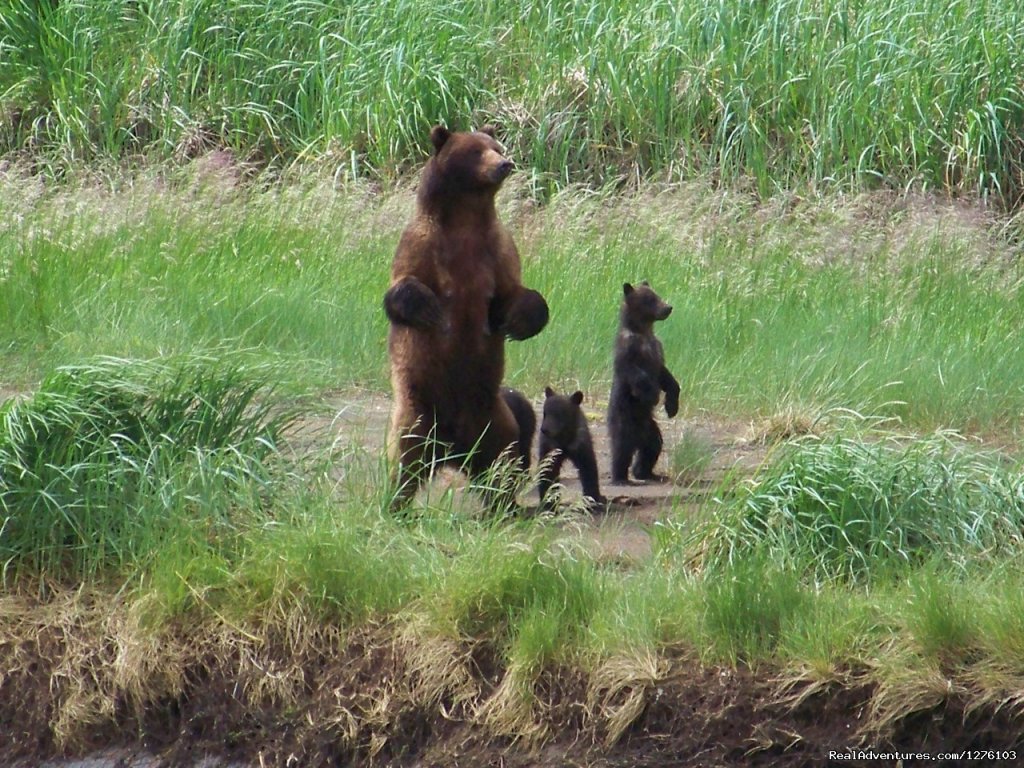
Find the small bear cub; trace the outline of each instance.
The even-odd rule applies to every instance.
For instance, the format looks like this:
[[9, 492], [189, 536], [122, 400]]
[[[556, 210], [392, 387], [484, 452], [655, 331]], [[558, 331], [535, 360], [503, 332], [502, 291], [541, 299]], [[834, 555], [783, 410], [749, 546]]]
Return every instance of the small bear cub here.
[[562, 464], [567, 457], [577, 467], [584, 497], [590, 507], [606, 504], [607, 500], [600, 493], [597, 464], [590, 432], [582, 409], [583, 393], [579, 390], [568, 396], [557, 394], [552, 388], [546, 387], [544, 404], [538, 444], [538, 453], [541, 469], [539, 481], [539, 491], [542, 507], [549, 510], [555, 505], [549, 494], [550, 487], [558, 480]]
[[681, 387], [665, 365], [663, 346], [654, 333], [654, 322], [667, 319], [673, 309], [644, 282], [635, 287], [629, 283], [624, 283], [619, 330], [615, 342], [613, 377], [608, 410], [608, 427], [611, 443], [613, 484], [628, 484], [628, 472], [631, 460], [633, 476], [638, 480], [656, 479], [653, 470], [663, 448], [663, 437], [652, 414], [661, 394], [665, 392], [664, 409], [669, 418], [676, 416]]
[[501, 396], [511, 411], [519, 428], [519, 432], [516, 449], [518, 464], [521, 471], [528, 472], [530, 468], [531, 458], [531, 447], [536, 428], [536, 415], [532, 405], [525, 395], [517, 390], [504, 386], [500, 390]]

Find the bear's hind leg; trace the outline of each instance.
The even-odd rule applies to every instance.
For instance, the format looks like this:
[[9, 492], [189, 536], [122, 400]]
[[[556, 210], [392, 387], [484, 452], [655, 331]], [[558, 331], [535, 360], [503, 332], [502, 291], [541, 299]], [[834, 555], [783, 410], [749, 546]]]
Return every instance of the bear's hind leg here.
[[660, 479], [652, 472], [662, 452], [663, 440], [659, 427], [652, 419], [639, 437], [639, 443], [635, 460], [633, 464], [633, 474], [636, 479], [641, 480]]
[[390, 487], [393, 494], [389, 505], [391, 513], [397, 513], [404, 509], [412, 499], [420, 487], [429, 477], [433, 465], [438, 458], [438, 444], [433, 434], [433, 426], [425, 424], [421, 418], [408, 418], [397, 412], [393, 418], [388, 449]]
[[[501, 395], [496, 400], [490, 422], [472, 450], [467, 468], [476, 488], [481, 491], [490, 507], [496, 512], [514, 511], [516, 507], [516, 495], [519, 484], [521, 461], [519, 442], [519, 428], [517, 420]], [[510, 473], [508, 469], [517, 470]]]
[[629, 483], [628, 474], [629, 466], [635, 450], [634, 436], [630, 424], [617, 423], [609, 426], [609, 430], [611, 446], [611, 483], [617, 485], [625, 485]]

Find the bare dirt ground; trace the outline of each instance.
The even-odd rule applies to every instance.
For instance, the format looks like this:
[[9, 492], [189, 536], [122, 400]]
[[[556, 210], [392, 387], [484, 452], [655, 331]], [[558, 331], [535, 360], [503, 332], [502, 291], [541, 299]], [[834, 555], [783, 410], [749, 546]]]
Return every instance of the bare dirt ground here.
[[[953, 693], [938, 707], [906, 718], [886, 735], [866, 736], [861, 731], [875, 690], [852, 675], [836, 685], [792, 690], [780, 698], [778, 680], [746, 669], [710, 669], [683, 655], [671, 659], [665, 674], [649, 686], [629, 689], [607, 703], [610, 708], [638, 702], [635, 718], [620, 738], [609, 741], [605, 721], [594, 715], [587, 682], [577, 670], [546, 671], [536, 691], [535, 711], [545, 724], [547, 737], [533, 742], [502, 737], [483, 727], [473, 705], [450, 693], [428, 706], [410, 694], [417, 674], [388, 626], [351, 638], [341, 654], [303, 661], [303, 699], [255, 710], [244, 701], [237, 659], [216, 658], [202, 664], [180, 697], [150, 704], [141, 718], [127, 703], [117, 713], [117, 726], [102, 725], [70, 754], [58, 754], [43, 721], [26, 722], [20, 703], [46, 694], [51, 677], [42, 666], [6, 676], [0, 667], [0, 765], [54, 768], [231, 768], [275, 766], [401, 766], [411, 768], [458, 766], [630, 768], [745, 766], [795, 766], [962, 765], [960, 759], [937, 759], [941, 750], [1022, 749], [1024, 734], [1020, 719], [1006, 708], [967, 708]], [[768, 450], [751, 438], [751, 425], [704, 418], [659, 419], [665, 434], [666, 453], [657, 469], [666, 473], [672, 449], [687, 431], [705, 446], [711, 460], [702, 473], [685, 484], [661, 482], [610, 486], [608, 442], [600, 402], [587, 409], [602, 474], [602, 490], [612, 501], [607, 512], [579, 516], [583, 524], [573, 527], [605, 558], [626, 561], [647, 557], [651, 550], [650, 527], [672, 509], [698, 508], [701, 497], [728, 471], [751, 474]], [[324, 441], [381, 451], [391, 405], [386, 395], [348, 391], [330, 396], [324, 415], [300, 425], [298, 443]], [[452, 651], [465, 658], [483, 702], [499, 687], [503, 670], [494, 650], [476, 646]], [[575, 470], [567, 466], [563, 473], [567, 504], [580, 495]], [[928, 753], [928, 757], [885, 759], [857, 750]], [[38, 638], [40, 659], [61, 638]], [[458, 478], [446, 473], [435, 485], [459, 484]], [[276, 648], [264, 648], [267, 665], [274, 665]], [[974, 764], [1013, 765], [1015, 760], [991, 761]], [[535, 507], [536, 490], [522, 499]]]
[[[686, 507], [696, 510], [706, 495], [730, 472], [748, 476], [764, 460], [767, 450], [764, 444], [752, 438], [752, 424], [700, 416], [667, 418], [660, 408], [657, 415], [666, 446], [655, 472], [666, 477], [663, 481], [632, 482], [628, 485], [611, 485], [610, 450], [603, 401], [587, 401], [584, 405], [597, 457], [602, 492], [609, 500], [608, 508], [595, 514], [578, 516], [575, 521], [582, 524], [582, 534], [591, 541], [601, 557], [626, 561], [646, 557], [651, 551], [650, 527], [670, 510]], [[328, 415], [305, 425], [311, 433], [331, 435], [339, 443], [351, 441], [372, 452], [382, 451], [390, 413], [390, 396], [376, 393], [338, 393], [329, 397], [326, 404]], [[672, 451], [685, 434], [706, 455], [707, 465], [698, 473], [672, 479]], [[562, 505], [580, 508], [582, 497], [578, 474], [571, 462], [566, 462], [561, 471]], [[434, 483], [434, 489], [463, 484], [463, 479], [448, 471], [442, 471]], [[538, 505], [537, 491], [532, 488], [519, 499], [527, 514], [536, 513]], [[542, 398], [532, 400], [539, 422], [543, 405]], [[532, 461], [536, 464], [536, 437], [532, 449]]]

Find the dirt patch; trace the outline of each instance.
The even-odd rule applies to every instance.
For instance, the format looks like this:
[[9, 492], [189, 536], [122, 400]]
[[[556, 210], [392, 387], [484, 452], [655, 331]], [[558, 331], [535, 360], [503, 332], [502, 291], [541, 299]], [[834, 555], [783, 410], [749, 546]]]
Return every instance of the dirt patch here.
[[[599, 400], [592, 407], [584, 406], [594, 441], [602, 491], [609, 500], [608, 508], [597, 513], [573, 516], [570, 528], [602, 558], [627, 562], [645, 557], [651, 553], [651, 526], [669, 514], [695, 512], [727, 474], [748, 476], [763, 462], [768, 450], [764, 444], [750, 440], [750, 424], [703, 416], [669, 419], [659, 412], [665, 447], [656, 471], [667, 479], [619, 485], [611, 485], [610, 450], [603, 403]], [[333, 393], [323, 402], [323, 414], [300, 423], [298, 433], [302, 451], [319, 445], [354, 446], [375, 456], [383, 452], [389, 420], [390, 397], [382, 393], [360, 392]], [[686, 438], [699, 447], [703, 462], [700, 472], [673, 478], [672, 455], [674, 448]], [[566, 461], [561, 472], [562, 508], [582, 509], [582, 489], [574, 466]], [[442, 471], [424, 494], [431, 494], [452, 486], [461, 487], [465, 480], [455, 472]], [[536, 489], [531, 489], [520, 498], [526, 515], [539, 513]], [[543, 400], [532, 401], [538, 417], [542, 410]], [[536, 465], [536, 438], [533, 447], [533, 461]]]

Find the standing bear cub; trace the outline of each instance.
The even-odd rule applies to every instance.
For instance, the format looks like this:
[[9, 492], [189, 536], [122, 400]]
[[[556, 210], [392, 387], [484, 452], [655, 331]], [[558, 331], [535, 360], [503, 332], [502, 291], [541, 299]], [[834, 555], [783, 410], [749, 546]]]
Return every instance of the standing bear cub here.
[[518, 458], [521, 427], [500, 390], [504, 369], [504, 339], [524, 340], [540, 332], [548, 321], [548, 307], [541, 294], [522, 285], [520, 258], [512, 238], [499, 221], [495, 209], [495, 194], [512, 169], [490, 127], [476, 132], [454, 132], [436, 125], [429, 135], [434, 150], [421, 175], [415, 213], [401, 236], [392, 264], [391, 283], [383, 302], [390, 325], [388, 343], [394, 399], [389, 450], [396, 493], [393, 508], [402, 507], [416, 491], [433, 462], [456, 462], [475, 477], [485, 472], [505, 450]]
[[566, 458], [577, 467], [584, 497], [589, 505], [605, 504], [606, 500], [601, 494], [599, 488], [598, 470], [593, 445], [586, 418], [582, 410], [583, 392], [577, 391], [570, 396], [560, 395], [547, 386], [540, 431], [538, 454], [541, 468], [538, 485], [542, 507], [549, 510], [554, 506], [549, 494], [550, 487], [559, 479], [561, 467]]
[[678, 412], [679, 384], [665, 365], [663, 347], [654, 334], [654, 322], [666, 319], [673, 310], [644, 281], [637, 288], [626, 282], [623, 287], [624, 298], [620, 314], [620, 325], [615, 344], [613, 378], [608, 410], [608, 426], [611, 442], [613, 484], [627, 484], [631, 459], [633, 476], [639, 480], [654, 479], [653, 469], [661, 453], [664, 439], [652, 414], [663, 390], [665, 394], [664, 408], [670, 418]]

